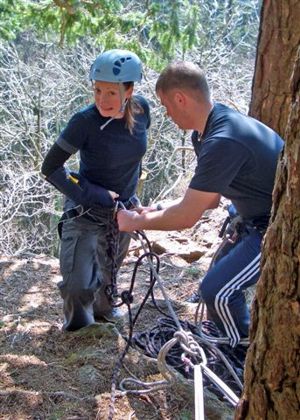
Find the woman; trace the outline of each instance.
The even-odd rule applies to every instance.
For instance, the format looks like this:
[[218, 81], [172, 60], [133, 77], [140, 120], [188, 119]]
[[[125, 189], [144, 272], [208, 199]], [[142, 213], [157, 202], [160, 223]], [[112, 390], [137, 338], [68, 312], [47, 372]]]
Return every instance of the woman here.
[[[110, 320], [119, 315], [117, 310], [112, 307], [112, 299], [107, 293], [107, 289], [111, 282], [112, 258], [110, 246], [108, 242], [115, 206], [115, 199], [122, 202], [127, 209], [137, 205], [138, 201], [135, 194], [141, 169], [141, 160], [146, 151], [147, 141], [146, 132], [150, 124], [149, 107], [147, 101], [141, 96], [133, 95], [134, 82], [140, 82], [142, 75], [141, 62], [135, 53], [116, 49], [107, 51], [97, 57], [90, 70], [90, 78], [93, 86], [95, 103], [75, 114], [48, 153], [42, 165], [42, 172], [46, 179], [65, 195], [66, 199], [62, 221], [60, 264], [63, 281], [58, 284], [64, 303], [64, 330], [73, 331], [94, 323], [96, 319], [102, 318]], [[129, 246], [130, 238], [127, 233], [120, 233], [115, 257], [116, 269], [120, 268]], [[80, 165], [78, 174], [70, 173], [64, 168], [64, 164], [71, 155], [80, 152]]]

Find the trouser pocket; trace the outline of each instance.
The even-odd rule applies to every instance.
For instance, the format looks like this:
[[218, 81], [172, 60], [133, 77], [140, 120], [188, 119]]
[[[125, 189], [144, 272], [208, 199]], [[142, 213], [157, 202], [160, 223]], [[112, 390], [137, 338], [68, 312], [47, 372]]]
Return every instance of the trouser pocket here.
[[61, 241], [60, 264], [61, 273], [63, 274], [67, 273], [71, 273], [74, 267], [74, 263], [76, 247], [78, 242], [79, 236], [74, 233], [66, 233], [65, 235], [63, 231]]

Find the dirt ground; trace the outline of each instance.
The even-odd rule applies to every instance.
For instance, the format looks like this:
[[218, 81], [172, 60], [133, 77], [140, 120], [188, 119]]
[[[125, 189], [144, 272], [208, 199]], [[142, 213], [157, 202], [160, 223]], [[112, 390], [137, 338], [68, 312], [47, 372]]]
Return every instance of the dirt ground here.
[[[112, 375], [126, 343], [124, 338], [128, 333], [126, 310], [123, 306], [124, 320], [116, 324], [104, 323], [72, 333], [62, 332], [62, 302], [56, 285], [60, 278], [58, 259], [41, 256], [17, 258], [4, 256], [0, 257], [0, 344], [1, 348], [0, 363], [0, 419], [12, 420], [31, 419], [67, 419], [108, 419], [111, 402], [111, 390], [112, 382], [118, 386], [120, 380], [127, 377], [149, 382], [163, 379], [155, 361], [131, 348], [127, 354], [117, 380]], [[148, 235], [155, 249], [160, 255], [160, 277], [165, 291], [178, 317], [193, 322], [196, 305], [185, 303], [186, 298], [197, 288], [198, 280], [203, 276], [218, 242], [217, 232], [224, 213], [220, 212], [203, 219], [202, 224], [191, 231], [167, 233], [152, 232]], [[177, 419], [188, 420], [194, 418], [193, 387], [174, 385], [165, 389], [138, 395], [127, 394], [117, 389], [114, 404], [114, 419]], [[128, 255], [119, 274], [118, 282], [121, 290], [128, 290], [137, 256], [142, 254], [139, 242], [133, 241]], [[149, 287], [149, 267], [145, 260], [139, 267], [134, 290], [133, 314], [137, 310]], [[135, 333], [149, 330], [162, 316], [149, 300], [142, 311], [135, 326]], [[227, 404], [215, 399], [216, 405], [212, 407], [205, 402], [207, 419], [232, 419], [233, 411]], [[159, 287], [155, 285], [155, 296], [159, 305], [166, 310], [166, 306]]]

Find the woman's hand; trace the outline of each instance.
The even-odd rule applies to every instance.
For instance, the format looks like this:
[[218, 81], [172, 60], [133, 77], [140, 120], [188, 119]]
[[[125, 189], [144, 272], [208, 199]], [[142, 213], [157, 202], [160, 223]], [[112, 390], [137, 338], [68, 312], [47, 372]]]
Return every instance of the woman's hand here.
[[118, 198], [119, 196], [120, 195], [116, 193], [116, 192], [108, 190], [108, 192], [112, 198], [114, 200]]

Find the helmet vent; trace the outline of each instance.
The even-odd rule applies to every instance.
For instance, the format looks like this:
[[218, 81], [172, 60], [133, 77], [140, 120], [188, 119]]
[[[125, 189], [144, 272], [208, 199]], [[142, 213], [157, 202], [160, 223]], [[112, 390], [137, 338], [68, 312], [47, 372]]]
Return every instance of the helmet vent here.
[[92, 80], [105, 81], [115, 83], [120, 83], [140, 81], [141, 79], [141, 62], [135, 54], [125, 50], [109, 50], [99, 55], [93, 64], [90, 73], [90, 79]]
[[118, 74], [119, 76], [120, 70], [121, 72], [120, 68], [114, 67], [113, 70], [113, 74], [117, 76]]
[[120, 74], [122, 65], [127, 61], [131, 60], [131, 57], [125, 57], [127, 58], [122, 57], [114, 62], [113, 73], [114, 75], [118, 75]]

